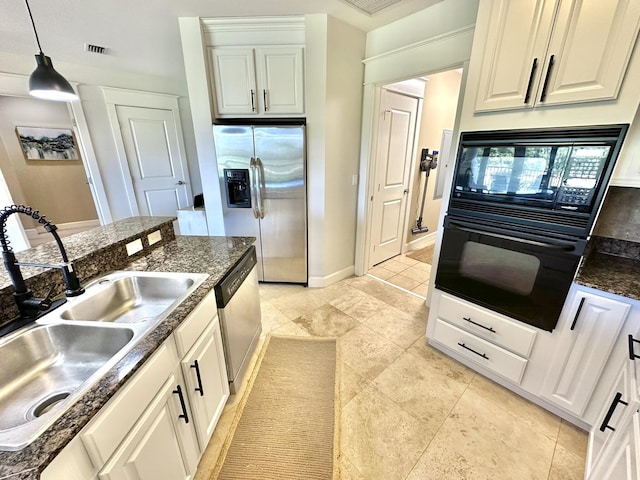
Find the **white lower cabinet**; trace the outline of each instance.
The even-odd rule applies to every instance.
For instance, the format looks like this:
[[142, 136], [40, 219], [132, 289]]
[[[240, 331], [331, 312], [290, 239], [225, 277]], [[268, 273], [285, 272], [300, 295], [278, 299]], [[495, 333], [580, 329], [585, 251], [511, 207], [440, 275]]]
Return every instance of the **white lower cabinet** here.
[[226, 367], [214, 293], [212, 290], [178, 328], [156, 351], [123, 387], [42, 473], [43, 480], [95, 480], [188, 480], [193, 478], [200, 458], [209, 441], [229, 395]]
[[590, 431], [585, 478], [589, 480], [638, 480], [640, 472], [640, 414], [637, 410], [640, 406], [636, 369], [637, 365], [637, 360], [626, 359], [624, 366], [620, 370], [615, 384], [609, 395], [609, 401], [604, 404], [595, 424]]
[[190, 480], [194, 475], [200, 455], [200, 451], [182, 388], [182, 379], [172, 373], [152, 402], [99, 474], [100, 480], [153, 480], [162, 478], [180, 480]]
[[544, 398], [579, 417], [583, 414], [599, 381], [604, 368], [618, 339], [631, 307], [629, 303], [595, 294], [579, 288], [569, 300], [570, 309], [566, 310], [553, 333], [555, 350], [550, 362], [551, 368], [545, 381], [541, 394]]

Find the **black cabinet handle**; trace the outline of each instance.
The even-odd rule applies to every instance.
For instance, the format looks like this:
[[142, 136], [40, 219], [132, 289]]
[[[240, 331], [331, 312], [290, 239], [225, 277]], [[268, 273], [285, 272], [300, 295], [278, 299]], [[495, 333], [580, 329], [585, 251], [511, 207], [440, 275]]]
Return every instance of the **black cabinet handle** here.
[[458, 345], [487, 360], [489, 360], [489, 358], [486, 354], [477, 352], [477, 351], [472, 349], [468, 347], [463, 343], [458, 342]]
[[255, 102], [254, 97], [255, 99], [255, 93], [253, 89], [250, 90], [251, 95], [251, 99], [252, 111], [254, 112], [256, 111], [255, 106]]
[[524, 104], [530, 103], [529, 102], [531, 95], [531, 91], [536, 70], [537, 70], [538, 63], [538, 59], [534, 57], [528, 84], [524, 100]]
[[620, 403], [626, 406], [629, 404], [622, 400], [622, 393], [617, 392], [602, 423], [599, 430], [603, 433], [607, 428], [615, 432], [615, 428], [608, 425], [608, 424], [612, 417], [618, 404]]
[[549, 63], [543, 86], [542, 92], [540, 98], [540, 102], [544, 102], [546, 98], [547, 93], [548, 83], [550, 79], [552, 68], [554, 65], [554, 55], [550, 55]]
[[193, 364], [190, 367], [195, 369], [198, 383], [198, 387], [195, 388], [194, 391], [199, 392], [201, 397], [202, 396], [204, 395], [201, 377], [198, 360], [195, 360]]
[[263, 89], [263, 94], [264, 108], [265, 112], [269, 110], [267, 103], [267, 94], [266, 89]]
[[470, 319], [472, 318], [463, 317], [463, 321], [464, 320], [472, 324], [482, 328], [492, 333], [496, 333], [496, 331], [491, 327], [487, 327], [483, 325], [472, 320]]
[[635, 355], [634, 348], [634, 343], [640, 343], [640, 340], [635, 340], [631, 334], [628, 335], [628, 340], [629, 356], [630, 360], [635, 360], [636, 358], [640, 358], [640, 356], [639, 355]]
[[189, 420], [185, 402], [183, 394], [180, 385], [177, 385], [175, 390], [173, 390], [172, 394], [177, 394], [179, 398], [182, 410], [182, 414], [177, 417], [179, 418], [183, 418], [186, 424], [188, 424]]
[[584, 304], [586, 297], [582, 297], [578, 308], [574, 317], [574, 319], [570, 328], [571, 332], [572, 331], [574, 330]]

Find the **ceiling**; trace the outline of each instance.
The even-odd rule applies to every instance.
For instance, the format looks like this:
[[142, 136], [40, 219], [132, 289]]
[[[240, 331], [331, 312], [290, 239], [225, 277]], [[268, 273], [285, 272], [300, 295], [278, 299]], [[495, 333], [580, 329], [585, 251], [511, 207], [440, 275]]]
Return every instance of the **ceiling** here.
[[[103, 68], [112, 68], [176, 78], [184, 78], [182, 55], [177, 18], [182, 16], [215, 17], [288, 15], [323, 13], [331, 15], [364, 31], [369, 31], [426, 8], [443, 0], [400, 0], [394, 3], [372, 15], [340, 0], [108, 0], [99, 2], [82, 0], [29, 0], [31, 9], [44, 53], [51, 57], [60, 71], [59, 64], [65, 62]], [[0, 53], [23, 55], [34, 55], [38, 51], [24, 0], [0, 0]], [[107, 47], [107, 56], [84, 51], [85, 43]], [[356, 0], [356, 4], [366, 4], [368, 0]], [[0, 71], [6, 70], [0, 63]]]

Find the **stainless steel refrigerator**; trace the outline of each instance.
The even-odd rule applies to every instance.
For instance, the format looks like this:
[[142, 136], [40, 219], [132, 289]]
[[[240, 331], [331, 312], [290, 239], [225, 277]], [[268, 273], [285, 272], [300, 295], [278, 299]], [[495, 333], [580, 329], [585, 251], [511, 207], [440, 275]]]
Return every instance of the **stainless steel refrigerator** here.
[[225, 231], [229, 236], [255, 236], [256, 242], [259, 281], [271, 282], [307, 283], [307, 229], [305, 129], [304, 125], [214, 125], [213, 129], [223, 207]]

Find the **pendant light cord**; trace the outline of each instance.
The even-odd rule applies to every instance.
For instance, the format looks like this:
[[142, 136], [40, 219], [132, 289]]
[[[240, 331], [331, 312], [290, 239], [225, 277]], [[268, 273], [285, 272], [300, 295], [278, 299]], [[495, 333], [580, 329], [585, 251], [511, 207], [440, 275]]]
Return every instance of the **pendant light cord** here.
[[28, 0], [25, 0], [25, 1], [29, 15], [33, 28], [37, 44], [40, 52], [38, 53], [43, 54], [39, 39], [34, 21], [29, 4], [28, 5]]

